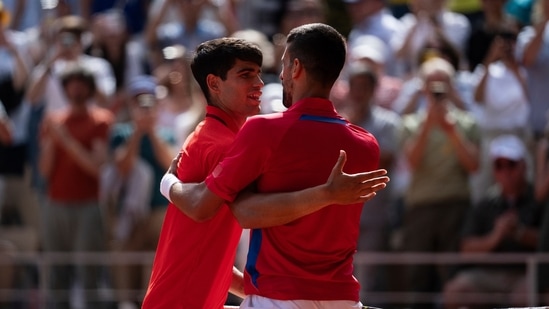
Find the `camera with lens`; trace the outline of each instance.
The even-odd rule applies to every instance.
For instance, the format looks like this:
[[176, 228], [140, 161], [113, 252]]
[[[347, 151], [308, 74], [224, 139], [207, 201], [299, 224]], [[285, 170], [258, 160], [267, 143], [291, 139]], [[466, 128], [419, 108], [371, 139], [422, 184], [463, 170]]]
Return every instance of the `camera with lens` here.
[[447, 95], [447, 87], [446, 83], [439, 81], [434, 81], [429, 83], [428, 88], [428, 89], [431, 94], [435, 99], [438, 102], [443, 100]]
[[139, 95], [138, 95], [136, 99], [137, 99], [138, 106], [144, 109], [148, 109], [152, 108], [155, 104], [156, 103], [156, 99], [155, 95], [151, 94], [141, 94]]
[[60, 37], [60, 41], [61, 45], [65, 48], [69, 48], [73, 46], [77, 43], [77, 38], [74, 34], [68, 33], [62, 33]]

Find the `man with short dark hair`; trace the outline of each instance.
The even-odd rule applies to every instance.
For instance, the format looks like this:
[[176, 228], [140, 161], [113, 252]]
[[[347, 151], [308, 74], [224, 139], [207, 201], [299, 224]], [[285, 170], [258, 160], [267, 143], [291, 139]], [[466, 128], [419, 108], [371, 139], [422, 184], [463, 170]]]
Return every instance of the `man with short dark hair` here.
[[[308, 24], [293, 29], [288, 36], [287, 45], [282, 61], [283, 104], [288, 108], [287, 112], [250, 117], [243, 126], [225, 157], [202, 184], [168, 183], [166, 192], [174, 204], [185, 213], [201, 212], [207, 220], [206, 214], [218, 211], [226, 200], [230, 202], [230, 209], [243, 228], [252, 227], [250, 249], [245, 274], [245, 291], [248, 296], [240, 308], [265, 307], [295, 308], [360, 308], [359, 284], [353, 276], [353, 256], [356, 249], [362, 205], [369, 193], [377, 191], [380, 187], [367, 188], [358, 198], [348, 197], [347, 206], [338, 205], [345, 199], [330, 197], [323, 184], [330, 175], [333, 162], [343, 149], [348, 157], [345, 167], [348, 172], [371, 171], [378, 167], [379, 149], [374, 136], [339, 116], [328, 98], [333, 84], [338, 77], [345, 62], [346, 46], [343, 36], [330, 26], [323, 24]], [[257, 207], [258, 200], [277, 200], [280, 196], [266, 193], [299, 191], [285, 196], [287, 202], [275, 207]], [[236, 197], [245, 189], [251, 189], [256, 195]]]
[[[42, 214], [43, 234], [43, 247], [46, 252], [84, 252], [103, 251], [106, 247], [104, 224], [99, 205], [99, 167], [106, 162], [108, 137], [114, 118], [111, 112], [106, 109], [88, 104], [90, 100], [95, 94], [95, 82], [92, 73], [78, 65], [68, 67], [60, 75], [62, 87], [70, 105], [58, 111], [53, 111], [45, 117], [42, 123], [41, 148], [39, 163], [40, 171], [47, 183], [47, 195]], [[101, 267], [95, 265], [78, 265], [73, 269], [72, 265], [62, 264], [53, 266], [50, 276], [49, 289], [68, 292], [76, 277], [84, 289], [98, 291]], [[56, 295], [51, 295], [50, 302], [57, 308], [70, 308], [69, 298]], [[86, 299], [86, 303], [89, 308], [98, 308], [97, 295], [93, 295], [91, 299]]]

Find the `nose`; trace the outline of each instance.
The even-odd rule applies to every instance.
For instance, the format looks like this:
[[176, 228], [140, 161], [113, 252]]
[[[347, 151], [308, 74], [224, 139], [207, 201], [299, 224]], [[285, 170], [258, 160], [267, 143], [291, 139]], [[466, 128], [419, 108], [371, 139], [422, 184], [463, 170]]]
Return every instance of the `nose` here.
[[260, 75], [257, 75], [256, 85], [260, 87], [263, 87], [264, 86], [264, 82], [261, 77]]

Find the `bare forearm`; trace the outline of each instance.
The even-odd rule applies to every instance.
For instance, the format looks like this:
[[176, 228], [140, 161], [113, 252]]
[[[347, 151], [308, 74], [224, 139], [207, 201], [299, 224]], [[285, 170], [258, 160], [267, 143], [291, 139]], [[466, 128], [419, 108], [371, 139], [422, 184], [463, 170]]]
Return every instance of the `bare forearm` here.
[[474, 96], [475, 101], [480, 104], [484, 104], [485, 96], [485, 90], [487, 78], [487, 71], [486, 69], [484, 73], [483, 71], [483, 75], [481, 79], [481, 80], [478, 85], [475, 89]]
[[232, 211], [239, 223], [244, 228], [263, 228], [286, 224], [306, 215], [310, 214], [321, 209], [330, 204], [329, 197], [326, 190], [326, 186], [322, 185], [321, 186], [309, 188], [299, 191], [283, 193], [284, 194], [257, 194], [245, 193], [230, 205]]
[[53, 164], [55, 153], [53, 142], [49, 139], [44, 139], [46, 140], [41, 141], [41, 149], [39, 159], [38, 166], [40, 173], [44, 178], [48, 178], [51, 172]]
[[472, 237], [467, 239], [462, 242], [461, 247], [461, 252], [466, 253], [479, 253], [490, 252], [497, 246], [497, 241], [494, 235], [490, 234], [482, 237]]
[[467, 171], [472, 172], [477, 171], [479, 163], [477, 146], [472, 143], [465, 138], [459, 131], [454, 129], [452, 133], [449, 137], [449, 139], [452, 144], [459, 161], [461, 164]]
[[541, 23], [543, 24], [537, 26], [536, 33], [532, 41], [527, 44], [525, 48], [523, 57], [522, 62], [523, 65], [528, 67], [533, 65], [535, 63], [542, 45], [546, 26], [546, 22]]
[[30, 81], [26, 96], [31, 104], [35, 104], [40, 101], [44, 93], [50, 69], [49, 66], [41, 65], [36, 68], [31, 77], [31, 81]]
[[115, 152], [115, 162], [118, 169], [122, 175], [127, 175], [135, 163], [138, 155], [139, 148], [141, 136], [138, 132], [134, 132], [126, 144], [117, 148]]
[[81, 143], [74, 139], [69, 137], [62, 141], [64, 149], [75, 162], [83, 169], [89, 174], [93, 176], [98, 176], [99, 171], [99, 167], [106, 162], [101, 158], [106, 156], [100, 156], [89, 150], [84, 147]]
[[246, 296], [244, 292], [244, 281], [242, 272], [241, 272], [235, 267], [233, 267], [232, 279], [231, 284], [229, 291], [230, 293], [243, 299]]
[[208, 220], [215, 216], [220, 207], [222, 206], [224, 201], [209, 191], [204, 183], [188, 183], [176, 182], [170, 187], [169, 196], [170, 201], [181, 211], [196, 222], [203, 222]]

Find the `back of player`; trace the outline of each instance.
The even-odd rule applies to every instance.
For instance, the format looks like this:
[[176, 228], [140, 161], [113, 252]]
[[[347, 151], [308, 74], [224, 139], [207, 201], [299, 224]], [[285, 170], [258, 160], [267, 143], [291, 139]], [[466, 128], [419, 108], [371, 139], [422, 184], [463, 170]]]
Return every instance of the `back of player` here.
[[[239, 134], [232, 149], [212, 177], [207, 180], [210, 189], [228, 200], [232, 200], [231, 192], [256, 179], [257, 191], [264, 193], [294, 191], [321, 184], [328, 178], [333, 164], [342, 148], [348, 154], [344, 172], [349, 173], [377, 169], [379, 159], [379, 150], [377, 142], [371, 134], [339, 117], [329, 99], [307, 98], [297, 102], [284, 113], [254, 117], [248, 120]], [[352, 205], [331, 205], [317, 212], [281, 226], [252, 230], [250, 247], [246, 268], [246, 294], [253, 294], [275, 299], [286, 300], [304, 299], [309, 300], [349, 300], [358, 301], [359, 285], [353, 275], [353, 258], [359, 233], [359, 225], [362, 203]], [[269, 131], [269, 139], [264, 135]]]

